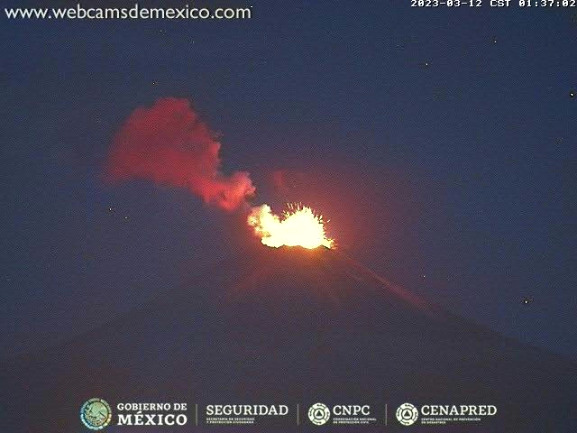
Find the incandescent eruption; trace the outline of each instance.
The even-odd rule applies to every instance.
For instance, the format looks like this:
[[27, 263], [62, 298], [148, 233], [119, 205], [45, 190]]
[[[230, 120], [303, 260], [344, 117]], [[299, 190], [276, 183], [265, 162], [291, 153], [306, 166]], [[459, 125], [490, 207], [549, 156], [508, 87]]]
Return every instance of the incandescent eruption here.
[[265, 245], [277, 248], [283, 246], [301, 246], [308, 249], [311, 249], [323, 246], [327, 248], [332, 248], [334, 244], [334, 240], [327, 237], [325, 231], [323, 219], [321, 215], [316, 215], [311, 208], [297, 204], [289, 204], [287, 209], [280, 217], [272, 213], [271, 209], [267, 204], [252, 208], [247, 220], [248, 224], [253, 228], [256, 235], [261, 238], [261, 242]]
[[[139, 107], [131, 114], [114, 139], [106, 167], [106, 179], [112, 182], [131, 179], [146, 179], [160, 184], [185, 188], [202, 199], [206, 203], [228, 211], [249, 208], [248, 199], [254, 196], [256, 189], [251, 180], [248, 172], [236, 172], [228, 177], [221, 172], [220, 148], [222, 144], [217, 140], [218, 134], [212, 131], [186, 99], [165, 98], [158, 100], [151, 108]], [[326, 236], [323, 218], [308, 207], [300, 205], [292, 205], [280, 216], [273, 214], [269, 206], [264, 204], [250, 208], [247, 221], [263, 244], [271, 247], [290, 246], [300, 246], [310, 249], [322, 246], [332, 248], [335, 242]]]

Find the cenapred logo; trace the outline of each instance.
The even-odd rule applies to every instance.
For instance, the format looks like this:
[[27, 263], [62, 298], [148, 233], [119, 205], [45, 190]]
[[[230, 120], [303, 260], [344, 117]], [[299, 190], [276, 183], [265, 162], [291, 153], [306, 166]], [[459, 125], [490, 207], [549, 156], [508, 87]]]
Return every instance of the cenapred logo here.
[[400, 424], [405, 426], [409, 426], [415, 423], [419, 417], [419, 413], [416, 407], [410, 403], [404, 403], [400, 406], [399, 406], [396, 412], [396, 417]]
[[93, 398], [86, 401], [82, 406], [80, 410], [80, 418], [83, 424], [88, 428], [92, 430], [101, 430], [110, 424], [112, 417], [112, 412], [109, 404], [105, 400], [98, 398]]
[[319, 426], [327, 423], [330, 418], [331, 413], [329, 409], [325, 404], [321, 403], [315, 403], [309, 408], [308, 413], [309, 420], [314, 424]]

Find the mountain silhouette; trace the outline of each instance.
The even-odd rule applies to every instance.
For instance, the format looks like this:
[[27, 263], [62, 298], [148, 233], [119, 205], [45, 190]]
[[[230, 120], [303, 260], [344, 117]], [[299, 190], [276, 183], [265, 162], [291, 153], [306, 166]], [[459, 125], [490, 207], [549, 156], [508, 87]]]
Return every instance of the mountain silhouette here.
[[[78, 416], [81, 404], [91, 397], [102, 397], [114, 405], [120, 402], [182, 402], [209, 404], [310, 404], [316, 402], [389, 406], [388, 426], [358, 427], [358, 431], [499, 432], [577, 432], [577, 363], [516, 341], [449, 312], [388, 281], [338, 251], [325, 249], [271, 248], [260, 246], [240, 251], [195, 275], [177, 289], [167, 291], [141, 308], [56, 347], [24, 355], [3, 363], [0, 372], [0, 417], [6, 432], [84, 432]], [[394, 417], [394, 409], [403, 403], [424, 404], [489, 404], [497, 406], [498, 414], [481, 422], [448, 426], [400, 426]], [[196, 426], [190, 422], [186, 427], [107, 427], [106, 431], [215, 431], [220, 427]], [[297, 425], [277, 431], [314, 431], [325, 427]], [[262, 431], [255, 427], [224, 428], [227, 431]]]

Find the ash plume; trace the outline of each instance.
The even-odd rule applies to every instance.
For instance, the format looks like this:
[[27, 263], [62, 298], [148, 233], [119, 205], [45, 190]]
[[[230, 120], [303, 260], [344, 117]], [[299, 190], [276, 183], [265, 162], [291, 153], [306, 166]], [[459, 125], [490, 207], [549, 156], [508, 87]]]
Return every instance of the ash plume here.
[[211, 130], [186, 99], [166, 98], [158, 100], [152, 107], [141, 107], [136, 109], [125, 122], [113, 141], [106, 168], [106, 180], [116, 182], [132, 179], [146, 179], [159, 184], [186, 188], [206, 203], [231, 212], [246, 203], [247, 198], [254, 194], [255, 188], [247, 172], [235, 172], [228, 177], [220, 171], [221, 161], [219, 155], [221, 144], [216, 133]]

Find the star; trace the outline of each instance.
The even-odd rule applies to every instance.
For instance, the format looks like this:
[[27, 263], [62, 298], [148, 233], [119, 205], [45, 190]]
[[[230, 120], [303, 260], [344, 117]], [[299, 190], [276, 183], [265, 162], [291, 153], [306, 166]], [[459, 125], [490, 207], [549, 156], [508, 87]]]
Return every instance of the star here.
[[577, 92], [575, 90], [571, 90], [569, 93], [570, 98], [575, 98], [577, 96]]
[[524, 297], [521, 302], [523, 305], [527, 305], [531, 304], [534, 300], [534, 298], [532, 297]]

